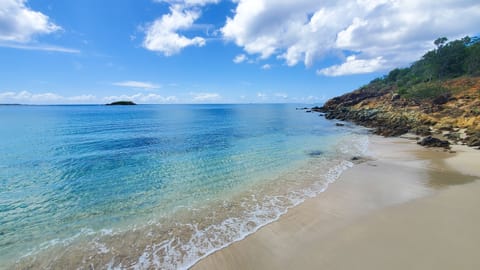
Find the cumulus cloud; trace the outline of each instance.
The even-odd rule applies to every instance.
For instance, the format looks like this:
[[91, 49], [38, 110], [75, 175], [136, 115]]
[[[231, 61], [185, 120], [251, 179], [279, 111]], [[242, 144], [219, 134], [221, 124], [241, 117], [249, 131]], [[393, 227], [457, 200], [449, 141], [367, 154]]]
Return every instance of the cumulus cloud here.
[[261, 92], [257, 92], [256, 96], [257, 98], [258, 99], [256, 100], [265, 101], [268, 99], [268, 95], [265, 93]]
[[335, 65], [327, 68], [322, 69], [317, 71], [318, 74], [329, 76], [337, 76], [355, 74], [360, 74], [373, 72], [382, 69], [384, 66], [385, 61], [380, 57], [372, 59], [357, 59], [353, 54], [352, 56], [347, 57], [346, 62], [339, 65]]
[[293, 98], [293, 101], [297, 102], [308, 103], [313, 104], [311, 103], [323, 102], [327, 100], [328, 99], [324, 96], [319, 97], [317, 96], [308, 96], [304, 97], [297, 97]]
[[273, 56], [283, 60], [287, 65], [292, 66], [301, 62], [310, 67], [314, 62], [327, 54], [346, 55], [344, 63], [320, 70], [319, 74], [336, 76], [376, 71], [407, 64], [416, 59], [427, 50], [433, 47], [432, 41], [441, 35], [453, 38], [476, 34], [480, 23], [480, 2], [471, 0], [420, 1], [412, 0], [356, 0], [322, 1], [300, 0], [295, 1], [279, 0], [238, 0], [233, 16], [229, 17], [221, 30], [224, 38], [243, 48], [248, 54], [259, 55], [262, 60]]
[[195, 6], [203, 6], [207, 4], [217, 3], [221, 1], [219, 0], [156, 0], [153, 2], [163, 2], [168, 3], [172, 5], [176, 5]]
[[148, 26], [146, 30], [146, 34], [143, 45], [146, 49], [162, 53], [166, 56], [171, 56], [178, 53], [185, 48], [191, 46], [196, 46], [201, 47], [206, 45], [206, 39], [200, 36], [188, 37], [178, 33], [182, 31], [190, 30], [195, 28], [195, 22], [201, 15], [200, 7], [208, 4], [212, 4], [220, 2], [220, 0], [157, 0], [154, 2], [164, 2], [170, 4], [170, 13], [163, 15]]
[[0, 0], [0, 41], [7, 42], [12, 42], [25, 43], [31, 41], [34, 36], [44, 34], [48, 34], [60, 30], [61, 27], [53, 23], [48, 16], [40, 12], [30, 9], [26, 4], [27, 0]]
[[192, 100], [195, 102], [216, 102], [220, 100], [221, 98], [220, 94], [216, 93], [190, 93], [191, 97], [192, 95]]
[[138, 94], [128, 95], [116, 95], [104, 97], [103, 100], [105, 102], [111, 102], [121, 100], [126, 100], [133, 101], [137, 103], [152, 104], [174, 103], [178, 103], [178, 98], [175, 96], [163, 96], [158, 94], [150, 93], [147, 94], [143, 93], [136, 93]]
[[239, 54], [241, 55], [237, 55], [233, 60], [234, 63], [238, 64], [244, 62], [248, 59], [246, 55], [244, 54]]
[[163, 15], [149, 26], [146, 32], [146, 36], [143, 45], [146, 49], [163, 53], [166, 56], [170, 56], [178, 53], [187, 46], [205, 46], [205, 39], [198, 36], [191, 38], [178, 34], [176, 31], [190, 29], [193, 25], [194, 21], [198, 19], [200, 15], [200, 11], [186, 10], [181, 6], [176, 5], [169, 8], [171, 13]]
[[54, 93], [48, 92], [35, 94], [28, 91], [23, 91], [19, 92], [0, 92], [0, 103], [11, 103], [34, 104], [44, 104], [77, 103], [90, 103], [95, 102], [97, 96], [91, 95], [85, 95], [71, 96], [67, 97]]
[[270, 64], [264, 64], [261, 68], [264, 70], [268, 70], [272, 68]]
[[113, 85], [118, 86], [132, 88], [137, 88], [142, 89], [153, 90], [161, 88], [161, 86], [159, 85], [154, 84], [150, 82], [132, 81], [124, 81], [122, 82], [117, 82], [113, 83]]
[[32, 93], [28, 91], [15, 92], [9, 91], [11, 92], [0, 92], [0, 103], [9, 103], [32, 104], [96, 104], [107, 103], [120, 100], [130, 100], [138, 103], [151, 104], [174, 103], [178, 103], [178, 98], [175, 96], [164, 96], [152, 93], [139, 93], [131, 95], [115, 95], [103, 97], [99, 97], [90, 94], [71, 96], [63, 96], [59, 94], [50, 92], [40, 93]]

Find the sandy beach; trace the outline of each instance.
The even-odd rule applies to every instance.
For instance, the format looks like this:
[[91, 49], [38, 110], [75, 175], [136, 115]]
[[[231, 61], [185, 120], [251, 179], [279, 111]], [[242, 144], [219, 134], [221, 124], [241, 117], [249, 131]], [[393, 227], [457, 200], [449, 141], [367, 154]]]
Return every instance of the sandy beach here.
[[480, 269], [480, 259], [477, 254], [480, 249], [480, 210], [480, 180], [480, 151], [462, 146], [453, 146], [453, 152], [422, 148], [413, 141], [403, 138], [382, 138], [372, 135], [366, 160], [343, 173], [340, 178], [323, 193], [290, 210], [277, 221], [265, 226], [255, 233], [207, 257], [194, 265], [192, 269]]

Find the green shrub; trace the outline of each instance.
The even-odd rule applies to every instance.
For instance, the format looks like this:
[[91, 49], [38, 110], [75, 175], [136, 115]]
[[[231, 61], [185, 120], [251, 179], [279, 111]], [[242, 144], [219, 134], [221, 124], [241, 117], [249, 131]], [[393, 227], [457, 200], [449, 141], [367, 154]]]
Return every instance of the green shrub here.
[[450, 93], [449, 89], [442, 86], [438, 83], [419, 83], [414, 85], [406, 87], [400, 87], [397, 92], [403, 97], [405, 98], [417, 100], [433, 99], [442, 95], [445, 95]]

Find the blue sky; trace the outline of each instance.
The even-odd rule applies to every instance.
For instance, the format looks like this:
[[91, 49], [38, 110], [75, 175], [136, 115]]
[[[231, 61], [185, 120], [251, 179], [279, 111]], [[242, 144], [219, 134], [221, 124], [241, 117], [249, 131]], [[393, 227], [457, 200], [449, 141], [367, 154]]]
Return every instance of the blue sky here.
[[359, 0], [355, 1], [269, 0], [242, 0], [232, 1], [210, 0], [77, 0], [0, 0], [0, 103], [58, 104], [103, 103], [120, 99], [130, 99], [140, 103], [228, 103], [275, 102], [320, 103], [331, 97], [354, 89], [385, 73], [391, 68], [408, 65], [433, 46], [432, 40], [444, 35], [451, 39], [476, 34], [480, 23], [480, 3], [476, 1], [459, 1]]

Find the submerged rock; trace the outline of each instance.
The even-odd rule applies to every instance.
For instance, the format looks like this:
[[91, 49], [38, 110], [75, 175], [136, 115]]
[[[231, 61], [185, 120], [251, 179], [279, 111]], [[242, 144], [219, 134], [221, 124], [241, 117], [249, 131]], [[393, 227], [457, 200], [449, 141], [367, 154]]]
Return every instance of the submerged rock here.
[[316, 157], [320, 156], [324, 154], [324, 152], [319, 150], [313, 150], [315, 151], [311, 151], [307, 154], [311, 157]]
[[437, 147], [449, 149], [450, 148], [450, 144], [449, 142], [445, 140], [441, 140], [437, 138], [431, 137], [433, 136], [428, 136], [419, 141], [418, 144], [427, 147]]

